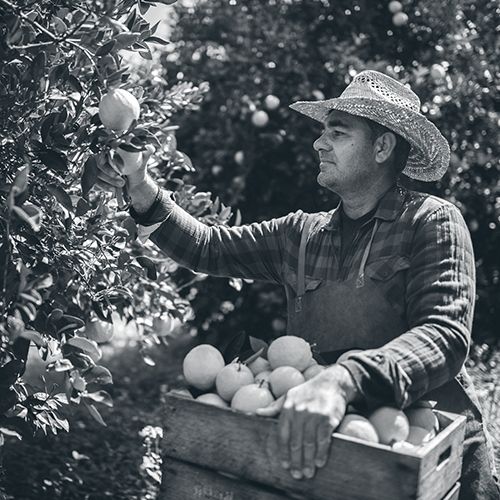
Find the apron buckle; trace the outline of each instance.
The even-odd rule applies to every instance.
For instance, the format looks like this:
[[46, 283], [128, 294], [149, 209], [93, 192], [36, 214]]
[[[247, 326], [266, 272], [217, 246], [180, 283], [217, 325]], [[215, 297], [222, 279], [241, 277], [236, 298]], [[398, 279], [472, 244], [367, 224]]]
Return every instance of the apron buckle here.
[[364, 274], [359, 274], [356, 281], [356, 288], [360, 288], [364, 286], [365, 283]]
[[302, 311], [302, 296], [299, 296], [295, 298], [295, 312], [297, 313]]

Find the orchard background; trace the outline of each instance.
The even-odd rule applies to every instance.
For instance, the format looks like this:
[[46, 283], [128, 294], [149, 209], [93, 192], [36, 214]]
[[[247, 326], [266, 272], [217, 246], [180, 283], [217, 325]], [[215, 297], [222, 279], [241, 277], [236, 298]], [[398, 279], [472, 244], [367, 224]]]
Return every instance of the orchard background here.
[[[208, 223], [238, 224], [271, 218], [299, 209], [312, 211], [332, 209], [336, 198], [316, 184], [317, 161], [311, 148], [320, 128], [287, 108], [292, 101], [336, 96], [362, 69], [377, 69], [410, 84], [422, 100], [422, 111], [440, 128], [452, 147], [451, 167], [442, 182], [407, 185], [449, 199], [460, 208], [472, 233], [477, 262], [477, 302], [470, 364], [494, 435], [498, 437], [500, 394], [494, 385], [499, 373], [500, 270], [498, 261], [500, 206], [498, 147], [498, 63], [496, 23], [500, 9], [495, 1], [388, 1], [266, 0], [221, 0], [156, 3], [144, 0], [18, 1], [0, 0], [0, 153], [2, 158], [0, 184], [0, 294], [0, 430], [3, 494], [8, 498], [155, 498], [158, 488], [162, 393], [178, 383], [179, 364], [186, 347], [200, 340], [218, 344], [228, 358], [246, 347], [248, 336], [271, 339], [285, 332], [284, 297], [280, 290], [266, 284], [209, 278], [179, 268], [150, 244], [137, 244], [135, 225], [116, 198], [95, 189], [95, 163], [124, 141], [137, 151], [150, 144], [156, 148], [149, 170], [159, 183], [174, 190], [179, 204]], [[140, 119], [121, 135], [108, 130], [99, 122], [98, 101], [111, 88], [120, 86], [135, 95], [141, 104]]]

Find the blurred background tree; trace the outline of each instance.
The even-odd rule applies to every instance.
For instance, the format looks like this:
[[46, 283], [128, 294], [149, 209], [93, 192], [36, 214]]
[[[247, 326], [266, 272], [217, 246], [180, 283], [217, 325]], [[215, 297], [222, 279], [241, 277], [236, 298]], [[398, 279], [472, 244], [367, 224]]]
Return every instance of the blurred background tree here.
[[[311, 145], [320, 131], [319, 125], [289, 110], [288, 105], [297, 100], [323, 99], [339, 95], [356, 74], [365, 69], [377, 69], [411, 85], [421, 99], [423, 113], [436, 124], [448, 140], [452, 150], [451, 165], [443, 180], [435, 183], [405, 182], [410, 188], [432, 193], [450, 200], [460, 208], [472, 233], [477, 265], [477, 300], [473, 337], [478, 342], [499, 339], [500, 297], [498, 248], [499, 244], [500, 191], [498, 153], [498, 67], [496, 26], [500, 7], [496, 1], [453, 0], [437, 3], [430, 0], [381, 1], [275, 0], [213, 0], [179, 5], [170, 45], [161, 59], [169, 78], [209, 82], [211, 88], [198, 113], [184, 114], [177, 137], [180, 147], [189, 153], [197, 169], [192, 182], [219, 195], [223, 202], [241, 210], [244, 223], [281, 216], [300, 208], [306, 211], [330, 210], [336, 203], [335, 196], [316, 184], [317, 160]], [[216, 337], [233, 338], [244, 332], [255, 336], [272, 337], [285, 332], [284, 297], [280, 289], [262, 282], [244, 286], [240, 293], [225, 282], [213, 278], [206, 281], [192, 303], [197, 311], [196, 328]]]

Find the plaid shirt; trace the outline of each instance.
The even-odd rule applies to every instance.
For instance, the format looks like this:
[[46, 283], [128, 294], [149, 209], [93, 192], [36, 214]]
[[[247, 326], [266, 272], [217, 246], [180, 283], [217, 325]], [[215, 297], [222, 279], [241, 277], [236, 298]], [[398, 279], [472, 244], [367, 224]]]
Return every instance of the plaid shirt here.
[[[454, 205], [440, 198], [394, 186], [381, 197], [374, 215], [357, 232], [351, 250], [340, 266], [340, 206], [329, 212], [310, 214], [299, 211], [277, 219], [235, 227], [204, 225], [176, 205], [164, 190], [147, 214], [139, 215], [131, 208], [131, 213], [138, 224], [143, 241], [151, 234], [151, 240], [178, 263], [195, 271], [213, 275], [269, 281], [288, 287], [285, 270], [297, 268], [299, 245], [305, 219], [312, 218], [312, 225], [306, 253], [305, 272], [308, 279], [344, 280], [357, 277], [364, 250], [376, 219], [379, 223], [365, 268], [387, 280], [386, 297], [405, 316], [409, 329], [379, 349], [368, 349], [340, 363], [350, 371], [366, 403], [370, 406], [393, 404], [404, 407], [456, 376], [462, 368], [469, 350], [475, 294], [475, 272], [473, 250], [470, 235], [462, 215]], [[388, 279], [401, 270], [401, 280]]]

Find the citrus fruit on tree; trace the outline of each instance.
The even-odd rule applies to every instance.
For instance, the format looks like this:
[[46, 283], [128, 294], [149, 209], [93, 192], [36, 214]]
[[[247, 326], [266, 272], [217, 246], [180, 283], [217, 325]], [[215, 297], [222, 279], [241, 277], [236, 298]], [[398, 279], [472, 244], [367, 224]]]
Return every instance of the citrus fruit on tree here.
[[271, 373], [268, 380], [273, 395], [277, 398], [289, 391], [288, 390], [305, 382], [305, 378], [301, 372], [292, 366], [281, 366], [274, 369]]
[[270, 370], [271, 366], [269, 362], [265, 359], [260, 356], [255, 359], [255, 360], [248, 364], [248, 368], [251, 370], [254, 375], [254, 376], [261, 372]]
[[258, 128], [264, 127], [268, 124], [269, 120], [269, 116], [268, 115], [265, 111], [261, 110], [257, 111], [255, 111], [252, 116], [252, 122], [255, 127], [260, 127]]
[[128, 129], [134, 120], [138, 119], [140, 114], [140, 105], [135, 96], [126, 90], [122, 89], [110, 89], [101, 99], [99, 105], [99, 116], [101, 121], [106, 128], [116, 131], [124, 131]]
[[369, 420], [361, 415], [352, 413], [345, 416], [335, 432], [354, 437], [371, 442], [379, 442], [379, 438], [376, 430]]
[[244, 152], [240, 150], [236, 152], [234, 156], [234, 159], [237, 164], [241, 165], [244, 163], [245, 157]]
[[267, 95], [264, 102], [265, 102], [265, 106], [270, 110], [276, 110], [280, 105], [280, 100], [277, 96], [270, 94], [268, 95]]
[[398, 12], [402, 11], [403, 8], [402, 3], [396, 0], [392, 0], [394, 1], [389, 2], [388, 7], [389, 11], [394, 14], [395, 14]]
[[380, 443], [390, 445], [396, 441], [405, 441], [409, 433], [409, 425], [408, 420], [403, 411], [393, 407], [383, 406], [370, 413], [369, 420], [375, 428], [379, 437]]
[[143, 155], [142, 151], [129, 151], [120, 146], [116, 149], [116, 154], [118, 154], [122, 161], [122, 164], [116, 164], [123, 175], [129, 175], [133, 173], [138, 170], [141, 166], [143, 159]]
[[99, 344], [109, 342], [114, 334], [114, 324], [106, 322], [100, 319], [96, 318], [86, 323], [85, 328], [85, 334], [88, 339], [93, 340]]
[[310, 346], [305, 340], [297, 336], [285, 335], [274, 340], [270, 345], [268, 349], [267, 356], [269, 362], [272, 368], [274, 369], [280, 366], [291, 366], [302, 372], [310, 363], [312, 358], [312, 354]]
[[224, 358], [218, 349], [208, 344], [202, 344], [190, 350], [183, 360], [183, 372], [186, 382], [190, 385], [201, 390], [208, 390], [214, 385], [217, 375], [225, 366]]
[[399, 27], [403, 26], [407, 24], [409, 19], [407, 14], [403, 12], [398, 12], [396, 13], [395, 13], [392, 19], [393, 24], [398, 27]]
[[265, 387], [255, 383], [241, 387], [234, 395], [231, 401], [231, 408], [243, 412], [255, 414], [257, 409], [266, 407], [271, 404], [274, 400], [273, 396], [269, 390]]
[[239, 388], [245, 385], [252, 384], [254, 381], [254, 376], [250, 369], [245, 365], [241, 363], [231, 363], [227, 365], [218, 373], [215, 381], [217, 392], [225, 401], [230, 401]]
[[229, 406], [228, 405], [218, 394], [212, 393], [204, 393], [206, 394], [202, 394], [196, 398], [196, 401], [202, 402], [203, 403], [225, 408]]
[[445, 78], [446, 74], [446, 72], [445, 68], [441, 65], [436, 63], [432, 65], [430, 72], [431, 77], [436, 81], [439, 81]]

